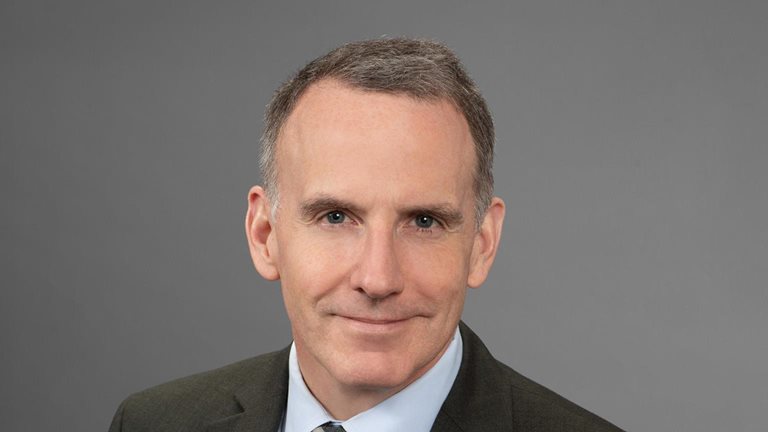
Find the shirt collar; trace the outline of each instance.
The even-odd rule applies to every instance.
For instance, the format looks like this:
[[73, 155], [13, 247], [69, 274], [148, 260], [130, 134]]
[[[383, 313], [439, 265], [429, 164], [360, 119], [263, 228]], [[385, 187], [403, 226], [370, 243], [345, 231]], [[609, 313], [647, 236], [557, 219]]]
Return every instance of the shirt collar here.
[[[375, 406], [341, 423], [347, 432], [394, 431], [408, 430], [415, 432], [428, 432], [452, 386], [460, 367], [463, 347], [461, 336], [458, 327], [446, 351], [434, 366], [418, 379], [399, 392]], [[291, 346], [289, 358], [289, 380], [288, 397], [283, 432], [308, 432], [319, 425], [329, 421], [337, 422], [314, 397], [304, 383], [299, 367], [294, 342]]]

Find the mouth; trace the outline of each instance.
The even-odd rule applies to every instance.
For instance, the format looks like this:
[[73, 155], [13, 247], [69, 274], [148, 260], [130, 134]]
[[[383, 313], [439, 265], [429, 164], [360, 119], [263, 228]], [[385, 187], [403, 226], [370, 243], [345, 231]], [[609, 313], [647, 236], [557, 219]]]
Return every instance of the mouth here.
[[386, 325], [405, 321], [409, 318], [390, 318], [392, 319], [386, 318], [382, 319], [376, 318], [358, 317], [350, 316], [343, 316], [343, 318], [356, 321], [367, 324], [378, 325]]
[[336, 315], [346, 324], [351, 328], [357, 331], [365, 333], [375, 333], [379, 334], [395, 332], [404, 327], [412, 317], [373, 318], [367, 317]]

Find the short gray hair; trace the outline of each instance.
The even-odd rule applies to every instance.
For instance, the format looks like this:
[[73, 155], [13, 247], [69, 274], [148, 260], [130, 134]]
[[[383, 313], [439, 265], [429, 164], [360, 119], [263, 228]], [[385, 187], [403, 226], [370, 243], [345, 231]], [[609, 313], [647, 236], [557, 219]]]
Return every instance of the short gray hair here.
[[324, 79], [335, 79], [354, 88], [394, 94], [403, 94], [419, 100], [447, 100], [453, 103], [466, 119], [475, 145], [476, 165], [473, 175], [476, 225], [480, 225], [493, 196], [493, 177], [492, 172], [494, 139], [494, 127], [492, 117], [484, 99], [456, 55], [443, 44], [432, 41], [401, 38], [383, 38], [345, 44], [310, 62], [277, 89], [265, 112], [265, 127], [261, 142], [260, 168], [265, 189], [272, 202], [276, 203], [278, 199], [277, 187], [276, 144], [281, 129], [300, 98], [310, 85]]

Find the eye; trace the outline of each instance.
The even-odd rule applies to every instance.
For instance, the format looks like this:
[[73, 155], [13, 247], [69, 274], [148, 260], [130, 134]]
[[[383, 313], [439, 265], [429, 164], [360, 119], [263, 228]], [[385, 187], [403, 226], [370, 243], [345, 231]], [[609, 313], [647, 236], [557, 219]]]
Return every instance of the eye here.
[[420, 228], [427, 229], [432, 227], [435, 221], [431, 216], [425, 215], [420, 215], [416, 216], [415, 221], [416, 226]]
[[344, 222], [346, 218], [346, 216], [343, 212], [339, 211], [331, 211], [333, 212], [329, 212], [326, 216], [328, 223], [333, 224], [340, 224]]

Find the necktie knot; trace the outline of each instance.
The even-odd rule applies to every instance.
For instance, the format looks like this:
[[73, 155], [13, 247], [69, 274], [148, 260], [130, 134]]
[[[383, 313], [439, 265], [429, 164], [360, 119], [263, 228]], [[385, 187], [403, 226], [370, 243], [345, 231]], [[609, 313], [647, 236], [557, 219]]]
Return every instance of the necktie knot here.
[[344, 428], [340, 425], [335, 424], [332, 422], [328, 422], [324, 424], [319, 426], [312, 430], [312, 432], [346, 432]]

